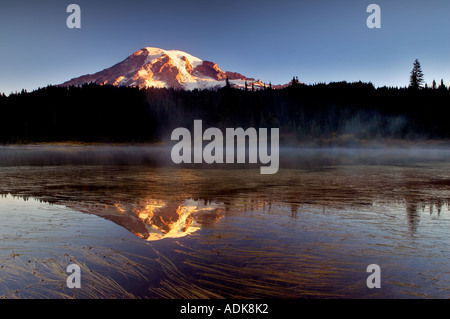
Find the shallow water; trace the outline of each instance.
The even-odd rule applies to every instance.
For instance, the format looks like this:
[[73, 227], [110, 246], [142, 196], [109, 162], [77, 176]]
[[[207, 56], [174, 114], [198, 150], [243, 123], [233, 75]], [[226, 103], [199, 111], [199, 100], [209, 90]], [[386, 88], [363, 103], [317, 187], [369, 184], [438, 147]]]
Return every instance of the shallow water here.
[[[8, 298], [224, 298], [272, 297], [282, 298], [450, 298], [449, 236], [450, 164], [449, 151], [413, 150], [283, 150], [280, 155], [281, 167], [276, 175], [259, 175], [259, 168], [244, 165], [221, 167], [181, 167], [167, 164], [167, 149], [143, 147], [4, 147], [0, 149], [0, 252], [0, 296]], [[66, 267], [73, 263], [80, 265], [82, 287], [70, 289], [66, 286]], [[366, 267], [375, 263], [381, 267], [381, 288], [368, 289]]]

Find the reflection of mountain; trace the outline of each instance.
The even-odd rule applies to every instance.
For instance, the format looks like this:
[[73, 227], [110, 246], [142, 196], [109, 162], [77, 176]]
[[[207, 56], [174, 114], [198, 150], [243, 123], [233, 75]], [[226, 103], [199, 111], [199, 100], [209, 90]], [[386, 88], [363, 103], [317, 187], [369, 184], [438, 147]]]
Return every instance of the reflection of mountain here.
[[283, 158], [295, 161], [295, 167], [283, 167], [273, 176], [262, 176], [257, 169], [189, 169], [158, 166], [159, 161], [150, 161], [162, 150], [127, 146], [114, 148], [76, 148], [8, 147], [0, 151], [0, 193], [23, 197], [31, 197], [54, 204], [62, 204], [77, 210], [103, 217], [123, 226], [141, 238], [152, 239], [181, 236], [194, 231], [205, 224], [214, 222], [224, 215], [240, 214], [247, 211], [261, 211], [261, 204], [271, 213], [276, 210], [275, 206], [288, 207], [287, 213], [293, 217], [301, 216], [301, 212], [317, 208], [322, 211], [335, 210], [374, 211], [404, 220], [412, 234], [419, 230], [426, 219], [423, 215], [448, 216], [450, 199], [450, 188], [448, 152], [406, 152], [404, 159], [400, 153], [381, 150], [369, 152], [354, 151], [341, 153], [324, 150], [318, 153], [305, 150], [283, 154]]
[[179, 203], [165, 201], [151, 200], [145, 205], [137, 205], [125, 203], [119, 203], [112, 205], [101, 205], [89, 204], [82, 202], [73, 202], [65, 203], [65, 206], [82, 212], [96, 215], [104, 218], [124, 227], [135, 235], [148, 241], [157, 240], [165, 238], [174, 238], [181, 237], [199, 230], [201, 226], [214, 223], [223, 217], [224, 208], [221, 204], [215, 203], [205, 204], [201, 201], [189, 199]]

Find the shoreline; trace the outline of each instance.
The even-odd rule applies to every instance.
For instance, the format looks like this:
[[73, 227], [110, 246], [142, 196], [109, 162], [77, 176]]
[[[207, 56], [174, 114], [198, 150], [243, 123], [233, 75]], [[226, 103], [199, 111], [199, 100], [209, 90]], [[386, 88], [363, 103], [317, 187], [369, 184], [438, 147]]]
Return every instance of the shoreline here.
[[[280, 148], [292, 149], [290, 148], [335, 149], [413, 149], [422, 148], [427, 149], [431, 148], [446, 149], [450, 149], [450, 140], [440, 139], [419, 139], [415, 140], [397, 139], [378, 139], [374, 140], [352, 139], [316, 139], [300, 141], [292, 141], [286, 142], [281, 139], [280, 144]], [[126, 147], [172, 147], [172, 141], [146, 142], [94, 142], [72, 141], [52, 141], [50, 142], [39, 142], [0, 144], [0, 148], [19, 147], [29, 147], [33, 148], [46, 147], [53, 147], [57, 148], [62, 147]]]

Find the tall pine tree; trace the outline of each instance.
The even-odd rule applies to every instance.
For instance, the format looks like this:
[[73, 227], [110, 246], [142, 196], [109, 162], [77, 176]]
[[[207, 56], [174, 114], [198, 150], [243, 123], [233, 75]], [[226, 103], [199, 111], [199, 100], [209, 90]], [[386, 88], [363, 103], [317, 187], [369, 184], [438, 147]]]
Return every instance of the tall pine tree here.
[[410, 79], [409, 88], [417, 89], [422, 88], [424, 81], [424, 76], [421, 67], [420, 63], [417, 58], [413, 64], [413, 68], [410, 75]]

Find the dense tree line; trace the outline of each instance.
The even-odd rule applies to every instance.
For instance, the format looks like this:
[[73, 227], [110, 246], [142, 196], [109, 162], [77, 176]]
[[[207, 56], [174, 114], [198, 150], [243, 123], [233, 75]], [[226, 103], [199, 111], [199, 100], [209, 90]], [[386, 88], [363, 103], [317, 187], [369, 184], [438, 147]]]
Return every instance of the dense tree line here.
[[50, 86], [30, 92], [25, 91], [7, 96], [0, 94], [0, 107], [2, 116], [0, 143], [17, 143], [59, 141], [110, 142], [154, 142], [168, 140], [173, 129], [177, 127], [192, 127], [194, 119], [202, 119], [204, 127], [218, 127], [222, 129], [229, 127], [280, 127], [281, 142], [336, 139], [345, 136], [357, 139], [380, 139], [384, 138], [407, 139], [450, 139], [450, 91], [444, 86], [425, 88], [376, 88], [370, 83], [357, 83], [338, 82], [326, 84], [304, 85], [294, 80], [291, 85], [283, 89], [272, 89], [270, 85], [265, 90], [237, 89], [228, 86], [218, 90], [199, 90], [187, 91], [172, 89], [118, 87], [87, 84], [80, 87], [60, 87]]

